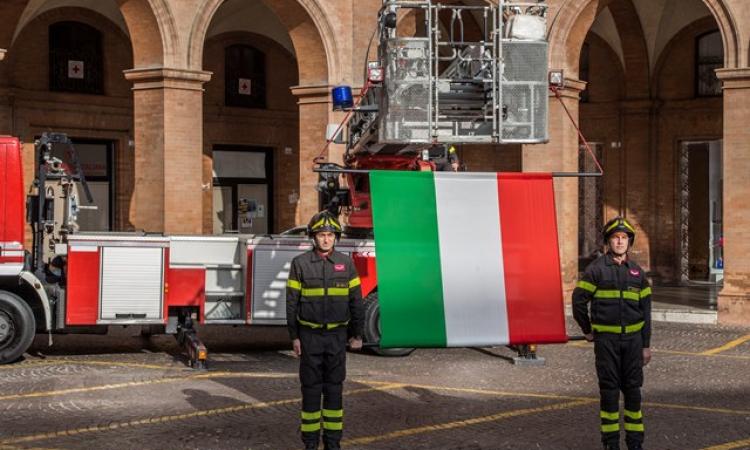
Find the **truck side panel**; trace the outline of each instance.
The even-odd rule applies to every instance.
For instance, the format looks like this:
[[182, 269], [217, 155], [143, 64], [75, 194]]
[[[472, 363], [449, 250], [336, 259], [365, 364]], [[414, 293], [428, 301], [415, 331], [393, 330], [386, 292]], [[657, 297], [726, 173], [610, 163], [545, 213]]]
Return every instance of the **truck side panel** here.
[[66, 325], [93, 325], [97, 323], [99, 308], [100, 262], [100, 254], [98, 246], [86, 246], [72, 245], [69, 250], [68, 259], [68, 282], [66, 316]]
[[24, 195], [22, 175], [21, 148], [18, 139], [13, 137], [4, 136], [0, 138], [0, 177], [3, 181], [3, 186], [0, 195], [0, 242], [0, 275], [17, 275], [22, 269], [23, 260], [24, 224]]
[[[253, 238], [247, 241], [247, 250], [246, 299], [248, 307], [248, 316], [247, 323], [251, 325], [284, 325], [286, 321], [286, 306], [285, 302], [286, 284], [293, 258], [298, 255], [312, 248], [311, 241], [305, 237], [270, 236]], [[336, 246], [337, 250], [352, 257], [360, 277], [363, 296], [370, 294], [377, 286], [374, 243], [370, 241], [344, 239]]]
[[165, 308], [163, 317], [168, 317], [168, 309], [171, 305], [180, 307], [191, 306], [200, 308], [200, 322], [204, 322], [205, 284], [205, 269], [197, 267], [195, 268], [170, 268], [168, 270]]

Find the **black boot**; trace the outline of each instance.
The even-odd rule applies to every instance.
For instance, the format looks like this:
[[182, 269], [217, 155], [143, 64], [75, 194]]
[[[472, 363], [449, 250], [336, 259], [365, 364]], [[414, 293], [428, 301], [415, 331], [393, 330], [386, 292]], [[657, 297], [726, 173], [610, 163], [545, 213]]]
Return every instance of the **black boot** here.
[[620, 448], [619, 443], [606, 443], [608, 444], [604, 444], [604, 449], [607, 450], [620, 450]]
[[324, 445], [324, 450], [340, 450], [341, 446], [340, 444], [342, 436], [342, 432], [340, 431], [325, 430], [323, 434], [322, 440]]
[[633, 444], [628, 444], [628, 450], [643, 450], [641, 443], [631, 443]]
[[320, 437], [319, 433], [302, 433], [302, 440], [305, 446], [303, 450], [318, 450], [319, 446]]

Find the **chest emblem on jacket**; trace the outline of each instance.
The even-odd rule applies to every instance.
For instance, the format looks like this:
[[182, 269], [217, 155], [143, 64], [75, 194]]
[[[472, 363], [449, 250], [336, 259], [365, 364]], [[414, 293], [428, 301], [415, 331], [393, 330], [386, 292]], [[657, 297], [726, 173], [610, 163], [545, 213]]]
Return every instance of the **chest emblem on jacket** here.
[[345, 265], [343, 264], [335, 264], [334, 267], [334, 271], [337, 272], [344, 272], [345, 270]]
[[640, 271], [636, 269], [630, 269], [629, 273], [633, 276], [638, 276], [640, 275]]

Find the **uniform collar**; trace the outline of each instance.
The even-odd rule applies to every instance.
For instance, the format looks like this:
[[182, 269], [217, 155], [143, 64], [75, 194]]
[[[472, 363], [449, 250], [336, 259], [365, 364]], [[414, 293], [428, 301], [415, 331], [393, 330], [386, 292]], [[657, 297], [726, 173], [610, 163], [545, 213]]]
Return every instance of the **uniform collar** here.
[[[605, 261], [606, 265], [619, 265], [614, 261], [614, 257], [613, 254], [609, 251], [605, 254]], [[629, 256], [626, 253], [626, 258], [622, 265], [629, 268], [631, 263]]]
[[333, 250], [328, 256], [327, 258], [323, 258], [317, 251], [314, 247], [311, 251], [312, 253], [311, 261], [316, 262], [323, 261], [327, 259], [328, 260], [335, 264], [341, 262], [339, 257], [340, 253], [335, 250], [335, 247]]

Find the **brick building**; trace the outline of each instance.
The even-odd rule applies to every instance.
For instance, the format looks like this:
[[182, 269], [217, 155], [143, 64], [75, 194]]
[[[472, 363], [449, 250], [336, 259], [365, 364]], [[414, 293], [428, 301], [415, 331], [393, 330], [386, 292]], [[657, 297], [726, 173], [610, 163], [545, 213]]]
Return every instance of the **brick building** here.
[[[303, 222], [318, 206], [311, 160], [322, 150], [326, 127], [342, 117], [330, 110], [329, 88], [340, 83], [361, 86], [363, 65], [380, 0], [7, 0], [0, 2], [0, 133], [19, 136], [25, 143], [26, 179], [32, 179], [32, 142], [43, 130], [65, 131], [78, 143], [100, 210], [85, 212], [86, 228], [93, 230], [142, 230], [176, 233], [277, 232]], [[596, 231], [606, 218], [622, 213], [639, 225], [636, 256], [652, 274], [657, 284], [696, 281], [724, 283], [719, 298], [719, 321], [750, 324], [750, 243], [740, 237], [750, 226], [750, 151], [746, 123], [750, 117], [750, 74], [748, 46], [750, 15], [742, 0], [549, 0], [550, 68], [563, 69], [567, 80], [560, 100], [550, 99], [550, 143], [543, 145], [509, 146], [462, 146], [458, 152], [471, 171], [574, 171], [593, 168], [560, 102], [577, 118], [606, 170], [602, 179], [558, 179], [556, 184], [563, 278], [567, 293], [577, 277], [578, 261], [597, 248]], [[237, 222], [236, 205], [250, 198], [258, 209], [253, 224]], [[342, 149], [333, 146], [329, 158], [340, 158]], [[462, 0], [468, 5], [484, 0]]]

